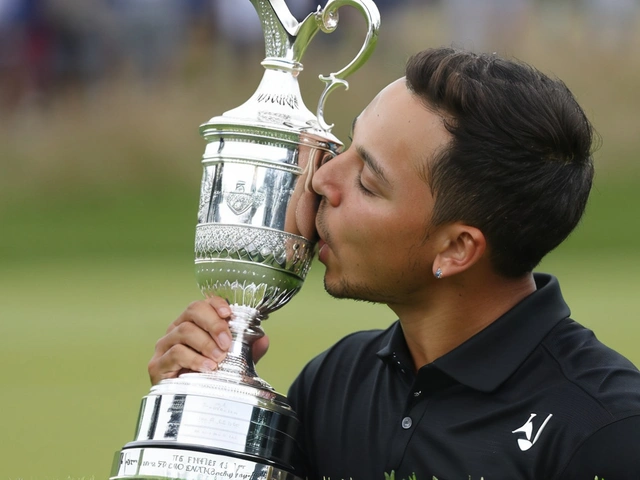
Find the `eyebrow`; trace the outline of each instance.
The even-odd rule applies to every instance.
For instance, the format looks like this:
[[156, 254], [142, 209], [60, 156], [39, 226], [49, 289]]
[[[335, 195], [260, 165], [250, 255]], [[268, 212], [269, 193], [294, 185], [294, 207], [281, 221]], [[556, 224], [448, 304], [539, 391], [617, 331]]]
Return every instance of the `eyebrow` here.
[[363, 161], [380, 181], [388, 186], [391, 186], [391, 184], [387, 178], [383, 169], [381, 166], [365, 148], [361, 146], [356, 146], [356, 150], [359, 155]]
[[[392, 186], [390, 182], [385, 174], [384, 170], [378, 161], [362, 146], [355, 146], [356, 150], [359, 155], [363, 161], [371, 170], [374, 174], [380, 181], [388, 186]], [[351, 135], [352, 137], [359, 117], [355, 117], [352, 124], [351, 131]]]

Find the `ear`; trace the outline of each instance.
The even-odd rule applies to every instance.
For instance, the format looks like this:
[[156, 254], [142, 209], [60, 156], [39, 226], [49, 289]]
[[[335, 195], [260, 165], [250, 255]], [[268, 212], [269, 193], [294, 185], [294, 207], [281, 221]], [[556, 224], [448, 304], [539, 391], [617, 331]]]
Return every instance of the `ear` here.
[[463, 272], [469, 269], [479, 261], [485, 253], [487, 244], [484, 234], [478, 229], [474, 227], [460, 223], [454, 223], [446, 227], [441, 233], [441, 242], [439, 251], [434, 259], [433, 270], [434, 277], [439, 268], [441, 273], [440, 278], [449, 277]]

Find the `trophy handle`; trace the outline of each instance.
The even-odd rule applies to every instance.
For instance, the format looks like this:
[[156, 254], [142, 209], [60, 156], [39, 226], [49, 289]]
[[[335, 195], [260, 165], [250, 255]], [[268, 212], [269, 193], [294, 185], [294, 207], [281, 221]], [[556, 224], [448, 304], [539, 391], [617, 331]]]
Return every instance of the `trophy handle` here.
[[326, 123], [324, 119], [324, 108], [327, 97], [336, 88], [341, 85], [348, 89], [349, 85], [345, 78], [361, 67], [367, 60], [373, 52], [377, 41], [380, 24], [380, 14], [372, 0], [328, 0], [323, 10], [316, 12], [317, 20], [320, 24], [320, 29], [326, 33], [334, 32], [338, 23], [338, 9], [343, 6], [348, 5], [356, 8], [364, 16], [367, 23], [367, 33], [364, 43], [355, 58], [343, 68], [337, 72], [319, 76], [320, 80], [326, 84], [325, 88], [320, 97], [316, 114], [320, 127], [329, 132], [335, 126]]

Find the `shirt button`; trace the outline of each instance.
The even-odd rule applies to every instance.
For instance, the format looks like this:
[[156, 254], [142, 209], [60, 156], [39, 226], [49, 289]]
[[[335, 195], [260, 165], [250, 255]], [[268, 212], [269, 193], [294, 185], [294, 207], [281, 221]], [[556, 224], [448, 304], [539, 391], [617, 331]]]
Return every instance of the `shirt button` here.
[[411, 428], [412, 424], [412, 420], [410, 417], [406, 417], [402, 419], [402, 427], [403, 429], [407, 429]]

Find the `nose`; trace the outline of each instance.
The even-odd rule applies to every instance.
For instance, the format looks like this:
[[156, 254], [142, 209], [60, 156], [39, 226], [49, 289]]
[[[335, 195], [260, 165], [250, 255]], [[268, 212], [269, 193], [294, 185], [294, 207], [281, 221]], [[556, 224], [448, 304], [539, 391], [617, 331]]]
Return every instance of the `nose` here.
[[312, 178], [312, 187], [315, 192], [325, 198], [331, 206], [337, 206], [340, 202], [340, 163], [344, 154], [340, 154], [336, 156], [325, 160], [315, 172]]

